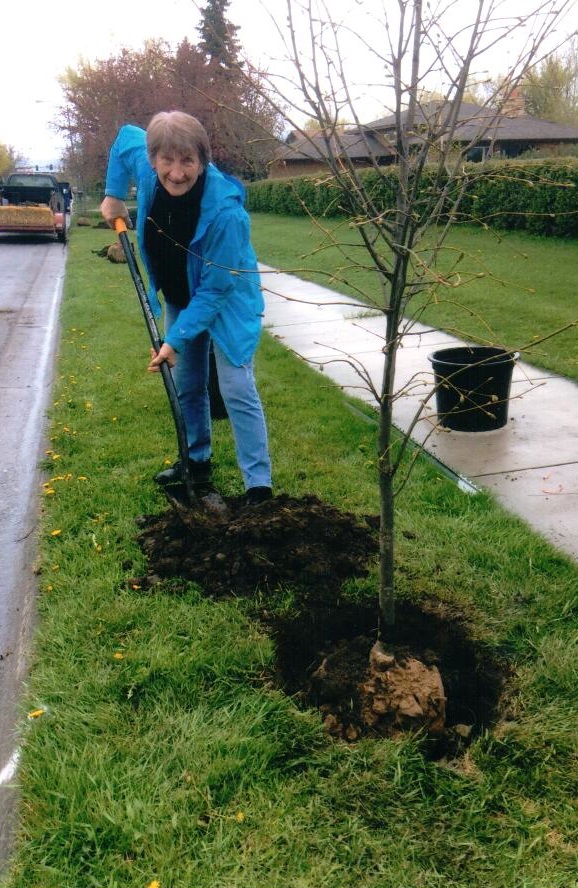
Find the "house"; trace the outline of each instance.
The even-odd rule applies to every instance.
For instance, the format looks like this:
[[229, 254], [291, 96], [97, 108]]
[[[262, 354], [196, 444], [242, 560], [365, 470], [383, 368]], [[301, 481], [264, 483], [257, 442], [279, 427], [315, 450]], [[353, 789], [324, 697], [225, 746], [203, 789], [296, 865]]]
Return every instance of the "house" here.
[[[463, 102], [455, 122], [450, 119], [451, 107], [434, 100], [417, 106], [411, 130], [406, 131], [406, 136], [417, 151], [425, 143], [434, 154], [435, 148], [449, 139], [463, 150], [468, 161], [477, 162], [492, 158], [514, 158], [533, 149], [563, 150], [569, 146], [578, 146], [578, 127], [570, 127], [526, 115], [522, 96], [515, 91], [499, 112], [494, 108]], [[397, 119], [395, 115], [390, 115], [354, 129], [339, 131], [334, 141], [356, 166], [395, 164], [396, 152]], [[323, 158], [328, 154], [327, 141], [322, 134], [307, 138], [295, 138], [280, 149], [270, 169], [270, 177], [291, 176], [318, 172], [326, 168]], [[407, 124], [408, 114], [407, 110], [401, 114], [401, 125]]]
[[[420, 146], [426, 140], [434, 147], [436, 142], [443, 143], [447, 138], [466, 151], [466, 160], [481, 161], [491, 157], [514, 158], [525, 152], [542, 148], [557, 149], [571, 145], [578, 146], [578, 127], [571, 127], [528, 116], [525, 112], [522, 96], [514, 92], [498, 113], [494, 108], [463, 102], [456, 121], [453, 125], [449, 120], [450, 108], [438, 102], [430, 102], [417, 107], [412, 132], [408, 134], [410, 141]], [[396, 128], [395, 114], [364, 125], [364, 129], [373, 136], [391, 141], [395, 140]], [[401, 115], [402, 125], [407, 119], [407, 111]]]
[[339, 155], [346, 155], [358, 168], [378, 163], [380, 166], [395, 163], [396, 151], [379, 137], [368, 131], [347, 131], [340, 128], [334, 135], [326, 136], [320, 133], [309, 136], [297, 136], [292, 134], [284, 145], [278, 149], [269, 169], [269, 178], [278, 178], [323, 172], [327, 170], [326, 162], [332, 142], [333, 146], [332, 151]]

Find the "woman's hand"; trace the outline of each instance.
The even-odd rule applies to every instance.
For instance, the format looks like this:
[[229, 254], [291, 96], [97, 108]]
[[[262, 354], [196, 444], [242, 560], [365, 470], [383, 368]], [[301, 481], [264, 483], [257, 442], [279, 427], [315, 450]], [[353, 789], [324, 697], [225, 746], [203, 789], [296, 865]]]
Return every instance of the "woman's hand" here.
[[152, 347], [150, 350], [151, 360], [147, 368], [149, 372], [160, 372], [160, 365], [165, 362], [168, 363], [169, 367], [174, 367], [176, 362], [177, 354], [173, 348], [165, 342], [157, 353]]
[[128, 210], [124, 201], [110, 196], [105, 197], [100, 206], [100, 212], [104, 219], [111, 228], [114, 228], [114, 223], [117, 218], [121, 218], [125, 221], [127, 228], [131, 228], [132, 226]]

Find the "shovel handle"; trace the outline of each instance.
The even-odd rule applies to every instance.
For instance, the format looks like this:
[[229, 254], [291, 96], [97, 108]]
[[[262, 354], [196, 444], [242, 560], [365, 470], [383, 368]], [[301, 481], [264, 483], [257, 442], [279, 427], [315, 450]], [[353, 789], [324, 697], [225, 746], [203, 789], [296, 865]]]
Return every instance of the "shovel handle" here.
[[[197, 500], [190, 470], [187, 435], [184, 419], [172, 373], [167, 361], [160, 364], [160, 370], [170, 405], [175, 425], [180, 459], [181, 460], [184, 484], [191, 505], [197, 504]], [[162, 343], [154, 315], [149, 302], [144, 284], [131, 245], [127, 232], [127, 226], [124, 218], [119, 217], [114, 220], [114, 227], [119, 237], [136, 290], [154, 351], [158, 352]]]

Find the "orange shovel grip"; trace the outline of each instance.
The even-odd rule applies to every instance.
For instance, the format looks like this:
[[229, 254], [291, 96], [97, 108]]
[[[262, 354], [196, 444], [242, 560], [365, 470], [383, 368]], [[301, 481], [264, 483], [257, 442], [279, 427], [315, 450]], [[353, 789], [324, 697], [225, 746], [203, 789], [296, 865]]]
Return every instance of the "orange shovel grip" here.
[[114, 224], [115, 231], [120, 234], [121, 233], [127, 233], [127, 227], [124, 218], [119, 217], [115, 219]]

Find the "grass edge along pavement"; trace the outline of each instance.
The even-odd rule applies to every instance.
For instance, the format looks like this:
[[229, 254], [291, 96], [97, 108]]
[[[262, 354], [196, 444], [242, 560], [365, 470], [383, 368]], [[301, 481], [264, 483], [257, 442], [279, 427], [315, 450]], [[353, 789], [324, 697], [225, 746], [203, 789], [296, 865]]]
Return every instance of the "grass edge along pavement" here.
[[[575, 281], [578, 267], [578, 240], [539, 237], [518, 232], [494, 232], [470, 225], [456, 225], [451, 230], [438, 257], [437, 269], [445, 283], [431, 289], [428, 295], [412, 297], [408, 310], [425, 324], [447, 332], [461, 340], [500, 345], [522, 353], [522, 360], [578, 382], [578, 318]], [[260, 213], [252, 215], [253, 238], [260, 260], [265, 264], [299, 276], [367, 303], [382, 305], [378, 281], [355, 229], [340, 219], [317, 220]], [[544, 342], [538, 340], [569, 324], [574, 326]], [[427, 237], [415, 257], [427, 258]]]
[[[135, 517], [167, 508], [151, 479], [162, 458], [172, 459], [176, 445], [159, 378], [145, 372], [149, 344], [125, 267], [113, 265], [91, 253], [111, 239], [108, 231], [73, 230], [62, 315], [62, 336], [46, 458], [39, 574], [39, 627], [23, 711], [20, 830], [15, 858], [4, 888], [78, 888], [82, 885], [199, 888], [255, 886], [319, 888], [335, 884], [382, 888], [486, 885], [490, 888], [560, 888], [575, 885], [578, 845], [576, 704], [578, 568], [484, 495], [468, 496], [420, 460], [398, 507], [398, 580], [401, 596], [436, 596], [466, 610], [479, 637], [510, 656], [519, 671], [506, 722], [476, 739], [463, 760], [450, 769], [423, 759], [418, 738], [344, 745], [325, 737], [317, 713], [304, 711], [271, 684], [274, 646], [240, 600], [213, 600], [175, 579], [146, 594], [127, 581], [144, 567], [136, 539]], [[373, 428], [347, 409], [338, 389], [264, 335], [256, 367], [269, 422], [277, 488], [297, 496], [310, 492], [356, 513], [377, 512]], [[216, 424], [217, 481], [226, 493], [241, 492], [227, 424]], [[374, 576], [343, 593], [359, 597], [376, 595]], [[291, 589], [271, 594], [270, 607], [291, 610]]]

